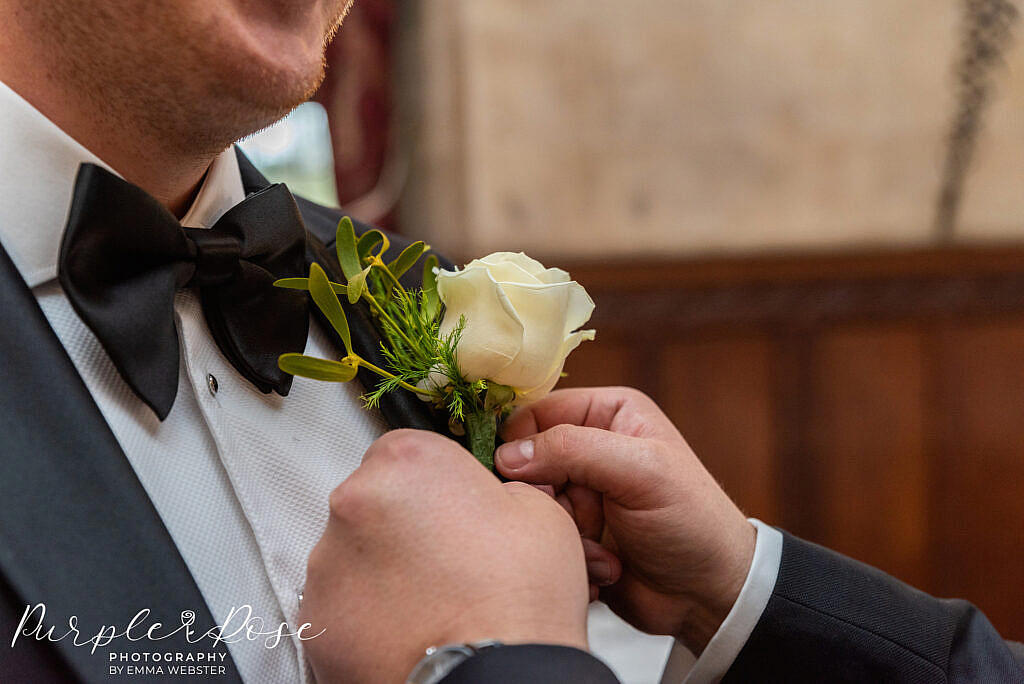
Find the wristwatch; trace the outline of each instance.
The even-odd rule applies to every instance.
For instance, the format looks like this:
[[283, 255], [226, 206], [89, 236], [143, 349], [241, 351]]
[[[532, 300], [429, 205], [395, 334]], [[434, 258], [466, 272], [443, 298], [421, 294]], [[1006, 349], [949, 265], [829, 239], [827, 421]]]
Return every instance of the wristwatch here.
[[451, 644], [438, 647], [432, 646], [426, 650], [425, 655], [413, 669], [405, 684], [435, 684], [440, 681], [466, 660], [481, 652], [503, 646], [502, 642], [494, 640], [488, 640], [479, 642], [463, 644]]

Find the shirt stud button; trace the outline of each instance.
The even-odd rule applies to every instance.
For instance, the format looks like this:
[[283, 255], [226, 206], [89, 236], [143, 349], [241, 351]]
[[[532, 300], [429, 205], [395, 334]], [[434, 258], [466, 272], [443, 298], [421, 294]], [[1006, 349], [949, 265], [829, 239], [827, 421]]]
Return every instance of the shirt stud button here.
[[208, 388], [211, 394], [212, 395], [216, 395], [219, 387], [218, 381], [214, 375], [208, 374], [206, 379]]

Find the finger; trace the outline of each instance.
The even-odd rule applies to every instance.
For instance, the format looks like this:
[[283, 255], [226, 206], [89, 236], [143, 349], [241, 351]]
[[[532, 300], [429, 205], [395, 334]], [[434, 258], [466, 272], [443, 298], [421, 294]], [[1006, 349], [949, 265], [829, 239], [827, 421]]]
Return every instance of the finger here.
[[411, 429], [400, 429], [387, 432], [375, 441], [366, 451], [359, 467], [354, 475], [364, 475], [370, 472], [380, 474], [394, 471], [407, 476], [435, 478], [439, 476], [455, 481], [465, 478], [480, 480], [493, 480], [487, 472], [469, 452], [455, 441], [434, 432]]
[[622, 574], [622, 566], [619, 558], [597, 542], [589, 539], [582, 539], [586, 566], [590, 583], [600, 586], [610, 586], [619, 580]]
[[555, 498], [556, 495], [554, 487], [551, 485], [537, 484], [532, 484], [531, 486], [545, 494], [553, 498]]
[[589, 586], [589, 602], [593, 603], [598, 600], [599, 596], [599, 589], [597, 585], [591, 584]]
[[570, 516], [575, 520], [575, 516], [572, 503], [568, 497], [564, 493], [560, 493], [554, 497], [555, 499]]
[[571, 514], [576, 523], [582, 537], [594, 540], [599, 540], [602, 534], [604, 526], [603, 499], [601, 494], [591, 489], [570, 483], [564, 490], [564, 494], [570, 503], [572, 509]]
[[566, 424], [604, 429], [632, 436], [668, 439], [682, 439], [680, 434], [656, 404], [643, 393], [635, 389], [620, 387], [603, 388], [575, 388], [555, 391], [544, 398], [513, 413], [502, 425], [502, 437], [508, 441], [519, 439], [541, 432], [560, 424]]
[[[525, 505], [531, 506], [538, 505], [544, 507], [550, 506], [552, 502], [552, 497], [545, 492], [540, 490], [537, 486], [519, 481], [510, 481], [508, 482], [500, 483], [500, 487], [504, 490], [506, 494], [520, 501]], [[553, 497], [564, 509], [565, 507], [562, 502], [558, 502], [558, 497]], [[571, 511], [566, 510], [571, 516]]]
[[553, 485], [556, 489], [570, 482], [610, 496], [619, 503], [628, 506], [633, 500], [647, 500], [667, 472], [667, 457], [660, 442], [622, 435], [596, 428], [559, 425], [528, 438], [503, 444], [496, 453], [495, 458], [498, 469], [507, 477], [531, 483]]
[[533, 485], [519, 481], [509, 481], [500, 484], [501, 488], [510, 496], [517, 497], [523, 497], [527, 500], [532, 500], [533, 497], [539, 493], [539, 489]]
[[382, 501], [408, 498], [413, 491], [425, 496], [429, 493], [436, 496], [449, 496], [469, 491], [497, 493], [499, 482], [472, 455], [456, 442], [432, 432], [406, 429], [390, 431], [375, 441], [366, 452], [360, 465], [341, 487], [367, 495], [373, 493]]
[[686, 601], [676, 598], [670, 598], [659, 592], [653, 590], [632, 571], [626, 568], [618, 582], [600, 589], [601, 598], [616, 615], [634, 626], [642, 624], [652, 615], [672, 614], [675, 610], [686, 610], [681, 604]]
[[604, 521], [602, 495], [588, 488], [571, 484], [558, 491], [554, 486], [545, 484], [529, 484], [534, 488], [557, 501], [575, 521], [581, 536], [596, 540], [600, 540], [603, 531]]

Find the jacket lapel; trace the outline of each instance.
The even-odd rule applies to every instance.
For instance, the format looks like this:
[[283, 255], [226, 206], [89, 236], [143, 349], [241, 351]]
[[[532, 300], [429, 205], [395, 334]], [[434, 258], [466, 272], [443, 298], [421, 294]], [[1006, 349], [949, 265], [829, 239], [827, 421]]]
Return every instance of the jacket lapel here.
[[[425, 401], [421, 401], [411, 392], [400, 390], [384, 394], [379, 404], [382, 414], [392, 429], [408, 428], [435, 431], [450, 437], [446, 422], [442, 422]], [[362, 303], [355, 307], [342, 298], [342, 302], [349, 324], [353, 349], [362, 358], [381, 368], [387, 368], [387, 363], [380, 350], [382, 340], [366, 308]], [[315, 261], [323, 267], [329, 278], [335, 282], [345, 282], [335, 256], [315, 236], [309, 236], [308, 260], [310, 264]], [[360, 368], [357, 376], [364, 388], [375, 388], [382, 378], [365, 369]], [[315, 305], [313, 309], [321, 325], [333, 332], [329, 323]], [[332, 333], [331, 337], [340, 356], [345, 353], [338, 337]]]
[[[56, 335], [4, 249], [0, 245], [0, 309], [4, 314], [5, 331], [0, 337], [0, 357], [5, 361], [0, 391], [0, 571], [23, 604], [45, 603], [47, 627], [54, 624], [56, 636], [67, 631], [69, 616], [76, 615], [85, 641], [105, 624], [124, 628], [137, 612], [148, 607], [152, 612], [145, 624], [181, 625], [181, 611], [194, 610], [196, 628], [204, 632], [215, 623], [188, 569], [120, 447]], [[107, 653], [154, 650], [188, 653], [211, 651], [208, 639], [192, 645], [181, 632], [160, 642], [119, 640], [91, 655], [89, 647], [75, 647], [70, 637], [53, 644], [60, 656], [83, 682], [109, 682]], [[234, 664], [222, 643], [216, 650], [225, 653], [226, 681], [241, 682]]]
[[[333, 235], [338, 221], [342, 214], [299, 199], [298, 204], [307, 226], [307, 268], [315, 261], [322, 266], [330, 279], [336, 282], [345, 282], [335, 254], [314, 233], [321, 235]], [[446, 420], [432, 411], [427, 404], [406, 391], [395, 391], [383, 396], [379, 408], [391, 429], [411, 428], [435, 431], [450, 437]], [[362, 303], [351, 305], [342, 297], [342, 305], [348, 318], [354, 351], [365, 359], [381, 368], [386, 367], [386, 362], [380, 350], [381, 338], [373, 322], [367, 307]], [[242, 152], [236, 148], [244, 189], [249, 194], [269, 185], [269, 181], [259, 172]], [[330, 336], [340, 356], [345, 355], [341, 343], [320, 311], [314, 305], [313, 310], [321, 325], [331, 332]], [[361, 368], [357, 377], [365, 389], [376, 387], [381, 378]]]

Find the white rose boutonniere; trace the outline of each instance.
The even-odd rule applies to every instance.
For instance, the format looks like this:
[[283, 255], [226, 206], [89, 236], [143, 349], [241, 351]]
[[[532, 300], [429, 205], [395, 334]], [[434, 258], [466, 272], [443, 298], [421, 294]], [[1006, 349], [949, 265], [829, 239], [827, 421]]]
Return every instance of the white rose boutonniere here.
[[464, 325], [456, 350], [459, 368], [466, 379], [482, 379], [512, 388], [515, 394], [512, 404], [521, 405], [535, 401], [550, 392], [560, 377], [566, 358], [582, 341], [594, 339], [595, 330], [577, 331], [590, 317], [595, 305], [585, 290], [561, 269], [546, 267], [523, 253], [498, 252], [473, 261], [457, 272], [440, 271], [437, 275], [437, 292], [446, 309], [440, 330], [442, 336], [455, 330], [464, 317]]
[[[532, 402], [549, 393], [561, 376], [566, 357], [584, 340], [594, 340], [595, 330], [577, 330], [589, 319], [595, 305], [585, 290], [563, 270], [546, 267], [522, 253], [499, 252], [474, 260], [456, 272], [439, 270], [437, 257], [428, 256], [423, 265], [422, 288], [410, 292], [398, 281], [429, 248], [422, 241], [411, 244], [390, 263], [382, 259], [389, 246], [386, 236], [374, 229], [356, 238], [352, 222], [346, 217], [339, 223], [336, 244], [345, 284], [330, 282], [321, 266], [313, 264], [308, 278], [288, 278], [275, 283], [281, 287], [307, 290], [343, 341], [347, 354], [340, 360], [319, 359], [296, 353], [281, 355], [279, 364], [287, 373], [326, 381], [345, 382], [354, 378], [360, 366], [384, 378], [363, 400], [373, 408], [385, 393], [404, 388], [447, 413], [453, 433], [467, 432], [470, 449], [482, 464], [492, 469], [497, 421], [514, 406]], [[346, 316], [339, 295], [344, 295], [350, 304], [367, 303], [383, 338], [382, 351], [388, 367], [383, 369], [354, 354]]]

